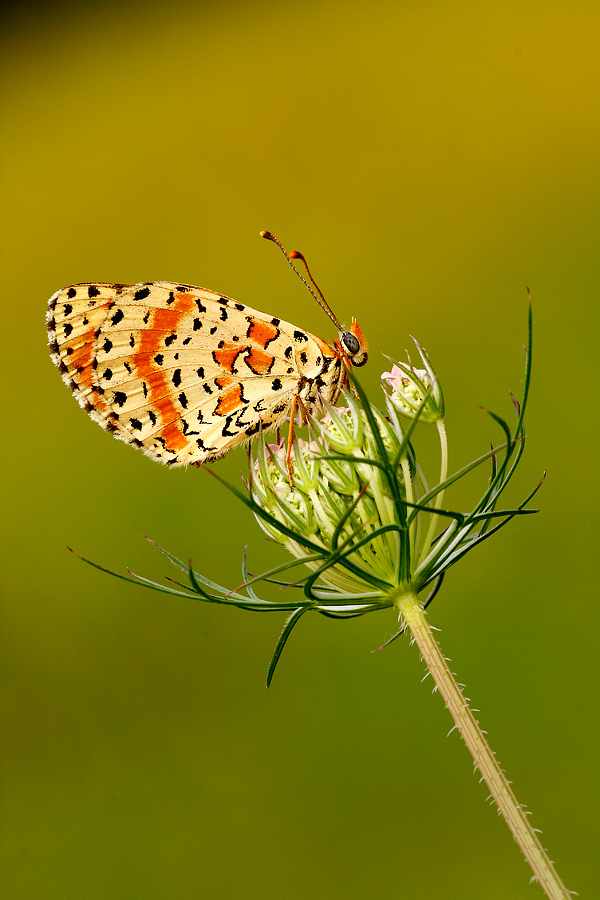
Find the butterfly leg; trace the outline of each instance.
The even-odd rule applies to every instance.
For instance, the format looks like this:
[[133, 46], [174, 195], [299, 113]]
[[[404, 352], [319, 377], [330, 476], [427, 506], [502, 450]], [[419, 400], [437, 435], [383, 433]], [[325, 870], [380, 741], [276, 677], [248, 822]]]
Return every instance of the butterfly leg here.
[[291, 467], [291, 458], [293, 447], [293, 437], [296, 414], [299, 407], [301, 412], [302, 424], [308, 424], [309, 420], [309, 416], [308, 411], [302, 399], [299, 394], [295, 394], [292, 403], [290, 411], [290, 420], [287, 445], [286, 460], [286, 466], [290, 481], [290, 486], [293, 487], [293, 477]]
[[290, 413], [289, 427], [286, 457], [286, 466], [289, 477], [291, 487], [293, 488], [293, 477], [291, 467], [291, 458], [293, 446], [293, 437], [294, 427], [299, 398], [299, 394], [295, 394], [293, 398]]

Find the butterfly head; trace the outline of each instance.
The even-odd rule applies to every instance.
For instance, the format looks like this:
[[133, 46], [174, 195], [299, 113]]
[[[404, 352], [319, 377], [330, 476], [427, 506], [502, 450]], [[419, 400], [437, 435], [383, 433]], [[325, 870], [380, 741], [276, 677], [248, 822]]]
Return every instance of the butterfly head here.
[[368, 361], [368, 345], [363, 333], [358, 324], [355, 318], [353, 318], [350, 330], [341, 330], [339, 334], [339, 341], [341, 349], [348, 358], [354, 367], [362, 367]]

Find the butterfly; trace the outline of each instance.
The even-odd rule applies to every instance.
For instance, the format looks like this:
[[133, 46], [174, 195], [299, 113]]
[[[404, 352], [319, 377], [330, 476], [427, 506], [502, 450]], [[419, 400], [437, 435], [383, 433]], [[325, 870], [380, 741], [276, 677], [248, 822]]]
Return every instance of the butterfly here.
[[[174, 466], [212, 462], [265, 429], [281, 424], [287, 416], [293, 424], [298, 412], [319, 415], [325, 402], [333, 404], [348, 381], [348, 365], [363, 366], [367, 360], [367, 342], [354, 318], [348, 331], [339, 324], [305, 266], [320, 295], [320, 300], [290, 260], [305, 258], [298, 252], [288, 254], [271, 232], [260, 235], [274, 241], [339, 330], [339, 338], [331, 346], [318, 337], [290, 323], [252, 309], [224, 295], [198, 287], [174, 282], [152, 282], [131, 285], [107, 283], [74, 284], [55, 293], [48, 303], [47, 320], [51, 357], [81, 406], [105, 429], [157, 461]], [[292, 447], [290, 430], [288, 457]]]

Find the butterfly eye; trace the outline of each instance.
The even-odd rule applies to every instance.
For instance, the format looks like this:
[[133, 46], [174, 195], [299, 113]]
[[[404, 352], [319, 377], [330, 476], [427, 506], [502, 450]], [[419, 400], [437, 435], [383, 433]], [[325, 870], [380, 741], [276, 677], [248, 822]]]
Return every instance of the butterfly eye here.
[[357, 354], [360, 350], [360, 343], [357, 337], [351, 331], [346, 331], [341, 334], [341, 341], [348, 353], [351, 357]]

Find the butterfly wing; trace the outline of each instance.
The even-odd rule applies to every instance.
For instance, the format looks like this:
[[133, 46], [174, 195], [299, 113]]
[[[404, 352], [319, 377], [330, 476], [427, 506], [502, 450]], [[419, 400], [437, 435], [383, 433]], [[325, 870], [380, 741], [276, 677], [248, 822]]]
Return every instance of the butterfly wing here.
[[193, 286], [167, 282], [131, 285], [95, 284], [73, 285], [58, 292], [50, 299], [47, 320], [52, 358], [81, 405], [96, 421], [120, 439], [138, 447], [154, 459], [173, 465], [210, 462], [251, 437], [262, 427], [274, 426], [289, 413], [293, 399], [308, 379], [312, 385], [324, 369], [327, 345], [291, 324], [266, 315], [219, 294]]

